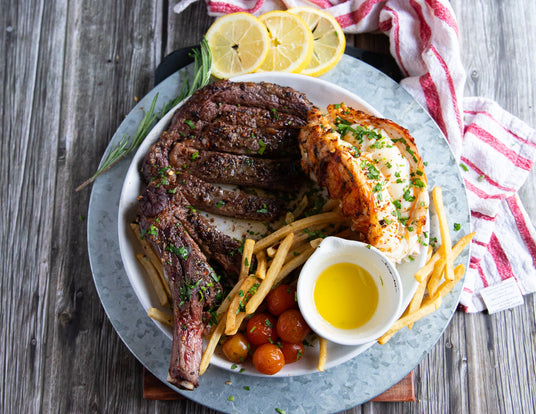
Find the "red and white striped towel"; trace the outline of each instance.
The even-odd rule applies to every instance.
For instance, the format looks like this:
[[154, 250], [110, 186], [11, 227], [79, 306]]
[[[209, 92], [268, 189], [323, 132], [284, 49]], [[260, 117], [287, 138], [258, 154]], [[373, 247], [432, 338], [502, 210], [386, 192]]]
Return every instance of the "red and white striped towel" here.
[[[346, 33], [362, 33], [380, 30], [390, 38], [390, 52], [397, 62], [404, 76], [401, 85], [429, 112], [445, 135], [461, 166], [461, 172], [466, 184], [472, 219], [472, 227], [477, 233], [472, 244], [472, 255], [460, 303], [468, 313], [486, 309], [479, 291], [513, 277], [523, 295], [536, 291], [536, 232], [517, 196], [517, 191], [525, 181], [536, 157], [536, 131], [489, 100], [463, 97], [465, 74], [460, 57], [457, 21], [447, 0], [224, 0], [220, 1], [206, 0], [208, 14], [215, 16], [243, 10], [258, 15], [267, 11], [305, 5], [324, 9], [336, 18]], [[175, 7], [175, 12], [179, 13], [196, 0], [181, 0]]]

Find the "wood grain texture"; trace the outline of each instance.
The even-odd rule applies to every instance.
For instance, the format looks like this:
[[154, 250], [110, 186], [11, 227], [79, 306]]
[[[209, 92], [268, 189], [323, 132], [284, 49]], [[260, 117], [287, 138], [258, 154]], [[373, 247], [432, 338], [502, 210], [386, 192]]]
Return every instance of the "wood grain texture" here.
[[[142, 400], [142, 368], [117, 336], [102, 309], [94, 287], [87, 257], [86, 218], [90, 191], [74, 192], [74, 188], [93, 173], [114, 131], [139, 98], [153, 87], [153, 72], [163, 56], [173, 50], [198, 43], [213, 19], [207, 16], [201, 0], [178, 16], [171, 11], [175, 1], [142, 0], [107, 2], [100, 0], [0, 1], [0, 77], [4, 86], [0, 91], [1, 162], [0, 257], [1, 310], [0, 315], [0, 413], [172, 413], [181, 412], [211, 414], [215, 412], [186, 399], [167, 402]], [[536, 381], [535, 319], [536, 305], [534, 296], [525, 297], [525, 305], [496, 315], [456, 313], [445, 333], [415, 371], [416, 402], [396, 403], [369, 402], [344, 413], [435, 413], [439, 412], [500, 413], [535, 412], [536, 398], [532, 390]], [[459, 22], [462, 56], [468, 75], [465, 94], [489, 97], [530, 125], [536, 126], [535, 96], [536, 92], [536, 3], [523, 0], [479, 0], [473, 1], [451, 0]], [[385, 36], [369, 35], [349, 36], [347, 43], [377, 51], [387, 51]], [[531, 219], [536, 222], [536, 170], [520, 192]]]

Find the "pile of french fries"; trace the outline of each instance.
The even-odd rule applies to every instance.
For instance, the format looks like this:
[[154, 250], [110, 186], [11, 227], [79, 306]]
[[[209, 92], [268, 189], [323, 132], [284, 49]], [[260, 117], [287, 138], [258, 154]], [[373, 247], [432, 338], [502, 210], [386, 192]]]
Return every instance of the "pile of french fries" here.
[[[322, 238], [310, 240], [312, 231], [321, 231], [326, 235], [335, 234], [340, 237], [348, 236], [349, 230], [340, 230], [348, 222], [337, 209], [338, 203], [331, 200], [326, 203], [323, 213], [296, 220], [306, 207], [305, 197], [293, 212], [288, 214], [285, 220], [286, 225], [260, 240], [247, 239], [244, 241], [240, 274], [236, 284], [223, 301], [216, 312], [218, 323], [212, 330], [201, 359], [200, 374], [205, 372], [223, 334], [227, 336], [236, 334], [246, 318], [257, 310], [271, 289], [279, 284], [292, 272], [305, 263], [321, 242]], [[415, 322], [438, 309], [444, 296], [461, 280], [465, 272], [463, 264], [454, 267], [454, 261], [470, 242], [475, 233], [464, 236], [453, 248], [443, 203], [441, 187], [435, 187], [432, 192], [432, 199], [438, 218], [442, 243], [434, 254], [429, 246], [427, 262], [414, 276], [419, 283], [416, 292], [404, 313], [383, 336], [378, 339], [379, 344], [385, 344], [398, 331], [407, 326], [410, 330]], [[171, 293], [160, 262], [149, 244], [141, 237], [138, 224], [132, 223], [131, 227], [143, 249], [143, 254], [136, 254], [137, 258], [147, 272], [162, 307], [171, 307]], [[148, 316], [166, 325], [173, 326], [173, 316], [156, 308], [149, 308]], [[319, 350], [318, 371], [324, 371], [327, 357], [327, 341], [319, 336]], [[256, 268], [252, 272], [253, 255], [256, 260]]]
[[443, 297], [452, 290], [457, 283], [462, 279], [465, 273], [465, 267], [462, 263], [454, 268], [454, 261], [470, 242], [475, 233], [470, 233], [461, 238], [453, 248], [449, 228], [444, 207], [441, 187], [435, 187], [432, 191], [432, 201], [438, 218], [441, 238], [441, 244], [433, 255], [431, 246], [428, 251], [428, 258], [426, 264], [416, 272], [415, 278], [419, 283], [415, 293], [404, 313], [378, 341], [381, 345], [387, 343], [395, 333], [406, 326], [411, 329], [414, 323], [438, 309], [441, 305]]

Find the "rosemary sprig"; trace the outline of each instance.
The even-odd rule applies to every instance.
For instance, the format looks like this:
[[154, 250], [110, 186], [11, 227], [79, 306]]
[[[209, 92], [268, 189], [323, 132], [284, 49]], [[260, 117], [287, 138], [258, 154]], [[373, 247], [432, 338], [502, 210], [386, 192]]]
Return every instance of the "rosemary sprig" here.
[[93, 176], [76, 188], [76, 191], [81, 190], [94, 181], [99, 176], [108, 170], [132, 151], [138, 148], [156, 123], [167, 113], [180, 102], [193, 94], [197, 90], [209, 84], [212, 64], [212, 56], [207, 42], [204, 37], [200, 44], [200, 48], [192, 50], [192, 55], [194, 59], [194, 74], [191, 83], [187, 77], [178, 96], [170, 101], [165, 103], [159, 113], [155, 113], [155, 108], [158, 98], [158, 93], [153, 99], [150, 107], [145, 114], [132, 137], [126, 134], [121, 139], [118, 144], [111, 149], [98, 169]]

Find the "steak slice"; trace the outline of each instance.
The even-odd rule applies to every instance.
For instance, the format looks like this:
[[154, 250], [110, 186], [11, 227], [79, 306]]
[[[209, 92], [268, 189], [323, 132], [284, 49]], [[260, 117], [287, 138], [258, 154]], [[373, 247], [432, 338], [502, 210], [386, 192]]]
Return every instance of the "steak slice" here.
[[[236, 82], [222, 80], [217, 82], [210, 84], [198, 91], [188, 100], [188, 104], [180, 107], [172, 119], [170, 130], [182, 131], [186, 136], [190, 132], [191, 126], [202, 120], [203, 122], [214, 120], [223, 112], [229, 112], [229, 105], [234, 107], [241, 108], [240, 112], [244, 112], [244, 108], [259, 108], [269, 111], [272, 119], [277, 120], [284, 114], [294, 116], [305, 121], [307, 113], [313, 106], [304, 95], [288, 87], [284, 87], [270, 83]], [[234, 108], [231, 112], [237, 112]], [[186, 126], [185, 120], [189, 121]]]
[[[237, 276], [239, 274], [241, 265], [241, 255], [239, 251], [242, 243], [241, 241], [234, 239], [223, 233], [214, 226], [204, 217], [191, 207], [180, 191], [177, 191], [170, 202], [173, 206], [174, 215], [176, 220], [179, 220], [184, 228], [199, 245], [205, 254], [219, 263], [224, 270], [230, 275]], [[237, 281], [235, 277], [233, 283]]]
[[152, 178], [158, 176], [158, 172], [169, 165], [169, 153], [176, 142], [188, 140], [191, 146], [197, 149], [212, 150], [261, 157], [279, 158], [290, 157], [298, 164], [300, 157], [297, 139], [300, 128], [305, 125], [308, 112], [313, 106], [304, 95], [290, 88], [268, 83], [236, 82], [222, 80], [206, 86], [195, 93], [175, 113], [168, 129], [151, 148], [143, 161], [142, 174], [146, 182], [150, 182]]
[[[182, 138], [177, 139], [177, 141], [183, 141], [196, 148], [258, 157], [271, 158], [298, 157], [299, 153], [298, 139], [299, 129], [295, 128], [252, 127], [242, 124], [231, 124], [226, 122], [220, 118], [214, 121], [202, 127], [204, 128], [196, 134], [189, 134], [186, 139]], [[170, 132], [176, 134], [175, 130]]]
[[143, 214], [140, 218], [140, 226], [148, 240], [162, 261], [165, 274], [169, 281], [172, 298], [174, 315], [172, 352], [168, 377], [169, 382], [183, 389], [192, 389], [198, 386], [199, 378], [199, 368], [202, 352], [202, 336], [205, 326], [203, 319], [203, 312], [208, 310], [215, 305], [217, 296], [221, 294], [221, 286], [219, 282], [219, 278], [209, 264], [206, 257], [175, 216], [173, 207], [168, 204], [162, 209], [158, 206], [148, 206], [152, 201], [161, 199], [157, 196], [144, 198], [139, 205], [144, 213], [161, 210], [153, 218]]
[[142, 218], [161, 220], [159, 216], [164, 211], [171, 211], [175, 225], [180, 225], [199, 246], [205, 255], [216, 262], [222, 267], [229, 282], [234, 283], [240, 271], [241, 261], [241, 255], [239, 251], [242, 242], [223, 233], [195, 210], [183, 194], [180, 188], [175, 187], [171, 191], [157, 182], [152, 182], [139, 198], [139, 205]]
[[286, 202], [282, 200], [238, 191], [232, 191], [226, 190], [205, 181], [188, 173], [184, 173], [177, 177], [177, 180], [180, 184], [180, 190], [191, 206], [211, 213], [244, 219], [260, 221], [271, 221], [281, 216], [285, 210]]
[[284, 160], [262, 159], [239, 155], [209, 151], [198, 150], [180, 142], [174, 145], [169, 157], [170, 164], [178, 173], [187, 172], [210, 182], [241, 185], [243, 186], [285, 191], [296, 191], [302, 184], [305, 176], [297, 163], [293, 160]]

